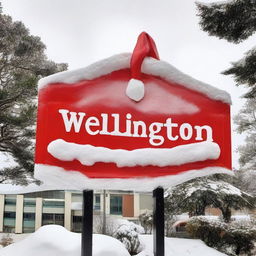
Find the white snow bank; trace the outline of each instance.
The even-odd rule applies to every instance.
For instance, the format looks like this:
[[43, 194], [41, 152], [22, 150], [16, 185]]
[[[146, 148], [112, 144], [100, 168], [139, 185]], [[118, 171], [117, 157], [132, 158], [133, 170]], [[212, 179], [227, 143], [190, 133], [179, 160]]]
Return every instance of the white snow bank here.
[[[146, 74], [157, 76], [169, 82], [176, 83], [187, 88], [201, 93], [214, 100], [219, 100], [225, 103], [231, 104], [231, 99], [230, 95], [226, 92], [222, 90], [216, 88], [212, 86], [199, 81], [183, 73], [168, 63], [160, 60], [157, 60], [153, 58], [148, 57], [144, 59], [142, 66], [142, 72]], [[38, 88], [41, 89], [49, 84], [58, 83], [62, 82], [63, 83], [71, 84], [83, 80], [92, 80], [101, 76], [106, 75], [114, 71], [130, 68], [130, 63], [131, 53], [126, 53], [122, 54], [115, 55], [109, 58], [99, 61], [87, 67], [71, 71], [66, 71], [55, 74], [42, 79], [39, 81]]]
[[[48, 225], [42, 227], [34, 233], [20, 241], [15, 243], [0, 250], [0, 255], [3, 256], [69, 256], [81, 256], [81, 235], [79, 234], [70, 232], [61, 226], [53, 225]], [[225, 256], [226, 254], [221, 253], [205, 245], [201, 240], [189, 239], [165, 238], [165, 256], [196, 256], [200, 255], [209, 256]], [[111, 237], [103, 235], [93, 235], [93, 256], [130, 256], [130, 255], [121, 242]], [[140, 235], [139, 238], [144, 248], [142, 252], [136, 256], [153, 256], [153, 239], [152, 235]]]
[[[201, 240], [189, 239], [170, 238], [166, 238], [165, 241], [165, 256], [196, 256], [200, 255], [207, 256], [225, 256], [226, 254], [221, 253], [216, 250], [205, 245]], [[140, 235], [140, 238], [143, 245], [144, 243], [144, 250], [136, 256], [153, 256], [153, 237], [150, 235]]]
[[91, 166], [98, 162], [110, 163], [114, 163], [119, 167], [125, 167], [144, 166], [151, 165], [160, 167], [178, 165], [200, 161], [218, 159], [220, 155], [220, 149], [218, 144], [209, 141], [178, 146], [171, 148], [144, 148], [132, 150], [116, 149], [111, 149], [104, 147], [98, 147], [88, 144], [84, 145], [67, 142], [61, 139], [58, 139], [51, 142], [48, 146], [48, 152], [57, 159], [64, 161], [70, 161], [77, 160], [84, 165]]
[[[0, 250], [0, 255], [3, 256], [59, 256], [81, 256], [81, 235], [79, 234], [70, 232], [61, 226], [53, 225], [48, 225], [42, 227], [34, 233], [30, 235], [23, 240], [19, 242], [15, 243]], [[98, 235], [93, 235], [93, 256], [130, 256], [130, 255], [121, 242], [111, 237], [97, 234]]]

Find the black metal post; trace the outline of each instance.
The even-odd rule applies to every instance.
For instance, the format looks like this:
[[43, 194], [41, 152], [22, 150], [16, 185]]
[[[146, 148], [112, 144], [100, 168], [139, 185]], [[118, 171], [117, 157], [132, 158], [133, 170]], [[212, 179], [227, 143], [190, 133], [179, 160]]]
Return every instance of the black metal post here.
[[83, 203], [82, 222], [82, 230], [81, 249], [81, 256], [92, 256], [92, 246], [93, 226], [93, 190], [84, 190], [83, 193]]
[[153, 191], [154, 206], [153, 215], [153, 229], [154, 249], [154, 256], [164, 256], [165, 252], [163, 251], [165, 250], [164, 245], [164, 192], [163, 188], [159, 187]]

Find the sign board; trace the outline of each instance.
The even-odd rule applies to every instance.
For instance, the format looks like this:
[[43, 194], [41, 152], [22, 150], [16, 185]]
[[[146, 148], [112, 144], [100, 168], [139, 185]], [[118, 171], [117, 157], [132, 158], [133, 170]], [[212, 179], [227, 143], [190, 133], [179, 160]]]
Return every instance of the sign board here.
[[46, 182], [55, 183], [57, 187], [79, 189], [87, 188], [150, 189], [158, 185], [169, 186], [188, 179], [215, 173], [229, 172], [231, 168], [230, 102], [230, 97], [226, 92], [196, 80], [184, 74], [166, 62], [157, 59], [158, 55], [153, 41], [147, 34], [142, 33], [133, 54], [123, 54], [117, 55], [78, 70], [59, 73], [43, 79], [39, 82], [38, 114], [36, 143], [35, 176]]

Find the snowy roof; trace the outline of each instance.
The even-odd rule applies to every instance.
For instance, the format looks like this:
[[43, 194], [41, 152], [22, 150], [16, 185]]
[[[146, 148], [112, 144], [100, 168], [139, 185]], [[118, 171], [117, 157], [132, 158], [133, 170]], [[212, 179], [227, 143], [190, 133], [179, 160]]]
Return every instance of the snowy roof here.
[[[214, 87], [208, 84], [199, 81], [187, 75], [175, 68], [175, 67], [164, 61], [155, 59], [154, 58], [146, 57], [142, 65], [142, 72], [145, 74], [151, 75], [159, 77], [168, 82], [172, 82], [185, 87], [191, 90], [201, 93], [205, 95], [211, 99], [221, 101], [225, 103], [231, 104], [231, 98], [229, 94], [225, 91]], [[111, 57], [97, 62], [86, 67], [74, 70], [57, 73], [47, 77], [43, 78], [39, 81], [38, 88], [41, 89], [50, 84], [57, 83], [65, 83], [70, 84], [78, 82], [84, 80], [92, 80], [99, 77], [106, 75], [112, 72], [124, 69], [130, 68], [131, 53], [123, 53]]]

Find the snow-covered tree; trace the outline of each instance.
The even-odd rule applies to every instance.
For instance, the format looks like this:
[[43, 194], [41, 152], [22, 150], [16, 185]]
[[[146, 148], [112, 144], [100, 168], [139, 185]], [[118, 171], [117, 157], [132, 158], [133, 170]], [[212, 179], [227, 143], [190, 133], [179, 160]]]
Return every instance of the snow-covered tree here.
[[[256, 48], [249, 50], [241, 60], [234, 62], [230, 68], [222, 73], [226, 75], [233, 75], [237, 85], [242, 84], [246, 85], [249, 89], [245, 96], [248, 99], [244, 107], [235, 118], [235, 122], [238, 126], [237, 131], [240, 133], [246, 133], [247, 135], [244, 145], [238, 148], [240, 155], [240, 159], [241, 171], [236, 174], [239, 176], [240, 182], [237, 184], [244, 190], [254, 194], [256, 185], [254, 177], [256, 176], [256, 115]], [[230, 0], [228, 1], [214, 2], [210, 4], [201, 3], [197, 3], [200, 19], [200, 24], [203, 30], [209, 33], [209, 35], [218, 37], [234, 43], [239, 43], [250, 37], [256, 30], [256, 0]]]
[[246, 103], [239, 113], [235, 116], [234, 121], [237, 126], [237, 131], [240, 133], [246, 133], [247, 135], [246, 140], [246, 144], [243, 146], [239, 146], [238, 150], [240, 154], [240, 159], [239, 159], [241, 167], [244, 169], [256, 169], [256, 99], [252, 98], [254, 99], [248, 99]]
[[146, 234], [150, 234], [152, 233], [153, 225], [153, 214], [150, 210], [150, 213], [149, 211], [145, 211], [145, 212], [139, 215], [140, 226], [141, 225], [143, 227]]
[[166, 211], [171, 213], [175, 212], [178, 214], [182, 213], [187, 212], [192, 216], [196, 216], [205, 215], [205, 209], [209, 206], [218, 208], [222, 211], [223, 219], [227, 222], [229, 222], [231, 218], [231, 209], [239, 210], [245, 208], [252, 208], [254, 205], [254, 198], [250, 195], [244, 192], [227, 182], [208, 178], [198, 178], [193, 180], [186, 182], [166, 191], [165, 196]]
[[45, 52], [45, 46], [38, 37], [31, 35], [22, 22], [13, 22], [10, 16], [6, 15], [0, 13], [0, 105], [0, 153], [4, 152], [12, 156], [16, 163], [15, 167], [3, 169], [0, 173], [0, 183], [7, 180], [11, 180], [16, 183], [26, 184], [29, 179], [27, 179], [33, 172], [33, 143], [35, 128], [35, 118], [37, 87], [37, 83], [38, 79], [56, 72], [67, 69], [67, 64], [57, 64], [47, 59]]
[[252, 195], [256, 198], [256, 170], [254, 169], [241, 169], [235, 172], [236, 176], [236, 183], [235, 185], [244, 191]]
[[238, 114], [235, 116], [234, 121], [237, 126], [237, 131], [240, 133], [245, 133], [246, 135], [245, 144], [239, 147], [238, 151], [240, 155], [239, 161], [241, 169], [236, 172], [237, 179], [236, 183], [238, 187], [251, 194], [256, 196], [256, 97], [248, 100]]
[[[227, 1], [222, 1], [209, 4], [198, 2], [197, 5], [199, 12], [201, 28], [212, 36], [216, 36], [222, 39], [225, 39], [230, 42], [239, 43], [250, 37], [256, 30], [256, 0], [231, 0]], [[253, 49], [249, 50], [242, 59], [232, 64], [232, 67], [223, 72], [225, 75], [233, 75], [237, 84], [244, 84], [248, 86], [249, 90], [244, 97], [251, 98], [256, 97], [256, 48]]]

